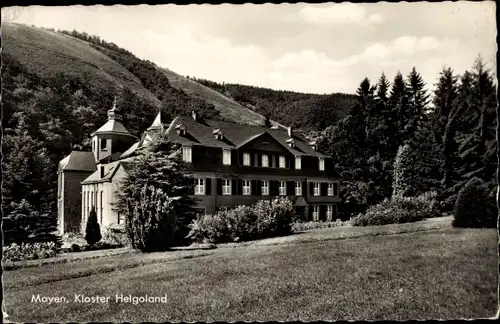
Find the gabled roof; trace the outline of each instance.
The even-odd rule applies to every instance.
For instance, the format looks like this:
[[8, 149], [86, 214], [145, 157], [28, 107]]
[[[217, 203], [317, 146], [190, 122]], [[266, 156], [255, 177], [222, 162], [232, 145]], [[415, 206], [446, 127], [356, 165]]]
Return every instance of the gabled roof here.
[[104, 175], [101, 179], [100, 172], [99, 168], [95, 169], [97, 170], [84, 180], [83, 179], [82, 184], [88, 184], [102, 182], [107, 182], [111, 181], [116, 173], [121, 166], [126, 170], [130, 167], [130, 163], [134, 158], [129, 158], [123, 160], [111, 162], [112, 163], [103, 164], [98, 167], [104, 167]]
[[[286, 142], [289, 138], [288, 134], [286, 129], [272, 129], [263, 127], [244, 125], [232, 122], [213, 120], [196, 120], [187, 116], [177, 116], [167, 128], [168, 138], [175, 142], [185, 145], [197, 145], [213, 147], [218, 147], [225, 149], [237, 148], [253, 140], [266, 133], [270, 134], [273, 138], [283, 146], [291, 153], [298, 156], [307, 155], [307, 156], [326, 157], [323, 153], [316, 151], [309, 145], [309, 141], [299, 134], [295, 133], [292, 134], [295, 141], [295, 147], [291, 148]], [[181, 124], [185, 125], [187, 129], [186, 136], [180, 136], [175, 130], [175, 126]], [[224, 140], [217, 140], [212, 132], [216, 129], [220, 129], [224, 134]]]
[[96, 171], [96, 166], [95, 157], [93, 152], [72, 151], [71, 153], [59, 162], [59, 170], [68, 171]]

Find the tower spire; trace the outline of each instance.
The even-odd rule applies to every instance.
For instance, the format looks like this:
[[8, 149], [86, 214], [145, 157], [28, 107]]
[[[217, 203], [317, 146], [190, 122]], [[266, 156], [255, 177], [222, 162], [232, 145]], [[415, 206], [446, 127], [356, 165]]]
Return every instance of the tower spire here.
[[108, 116], [108, 120], [115, 120], [120, 121], [121, 119], [121, 115], [119, 114], [119, 110], [116, 106], [116, 97], [115, 95], [113, 103], [113, 107], [107, 112]]

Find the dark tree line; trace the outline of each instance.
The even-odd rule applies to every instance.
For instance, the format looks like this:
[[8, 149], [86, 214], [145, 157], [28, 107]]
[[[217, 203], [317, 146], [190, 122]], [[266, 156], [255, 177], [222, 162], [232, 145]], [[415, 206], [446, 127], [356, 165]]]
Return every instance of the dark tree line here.
[[363, 211], [367, 206], [375, 204], [392, 195], [394, 162], [399, 148], [404, 147], [402, 160], [412, 162], [403, 168], [412, 174], [409, 195], [416, 195], [429, 191], [437, 191], [444, 210], [451, 211], [461, 188], [473, 177], [479, 177], [493, 199], [495, 193], [497, 140], [495, 136], [496, 118], [496, 106], [495, 87], [492, 74], [485, 66], [482, 58], [478, 57], [471, 70], [461, 76], [457, 75], [449, 68], [444, 69], [440, 74], [432, 99], [425, 89], [425, 82], [414, 67], [407, 77], [398, 72], [391, 84], [383, 73], [375, 85], [367, 79], [363, 80], [357, 90], [358, 102], [336, 125], [330, 126], [316, 135], [321, 147], [334, 158], [343, 182], [342, 193], [345, 203], [343, 207], [347, 214]]
[[282, 124], [305, 130], [314, 130], [319, 131], [324, 129], [328, 126], [334, 124], [347, 113], [348, 109], [356, 103], [356, 96], [349, 94], [336, 93], [332, 94], [311, 94], [269, 89], [260, 87], [235, 84], [219, 83], [203, 79], [199, 79], [191, 77], [191, 79], [199, 83], [219, 92], [224, 95], [229, 97], [245, 106], [250, 105], [255, 111], [276, 121]]

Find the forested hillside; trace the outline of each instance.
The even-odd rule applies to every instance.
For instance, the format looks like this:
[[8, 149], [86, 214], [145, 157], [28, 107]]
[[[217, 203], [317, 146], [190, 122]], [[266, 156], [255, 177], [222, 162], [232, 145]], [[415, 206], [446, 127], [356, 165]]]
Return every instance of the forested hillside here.
[[321, 95], [317, 94], [310, 94], [287, 91], [275, 90], [259, 87], [234, 84], [220, 84], [209, 80], [194, 78], [192, 79], [225, 95], [265, 116], [282, 124], [292, 126], [304, 130], [322, 130], [334, 124], [347, 113], [347, 112], [356, 102], [356, 96], [352, 94], [346, 94], [338, 93]]

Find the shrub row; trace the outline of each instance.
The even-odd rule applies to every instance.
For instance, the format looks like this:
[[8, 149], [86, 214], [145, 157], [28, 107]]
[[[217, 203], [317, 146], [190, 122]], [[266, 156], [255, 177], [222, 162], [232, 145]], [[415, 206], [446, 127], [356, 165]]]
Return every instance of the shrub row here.
[[337, 221], [327, 222], [315, 222], [311, 221], [307, 222], [295, 222], [292, 226], [292, 231], [294, 232], [298, 232], [307, 230], [318, 229], [326, 228], [341, 227], [347, 227], [352, 226], [351, 221], [352, 220], [348, 220], [344, 221], [340, 219], [335, 220]]
[[439, 210], [435, 192], [428, 192], [416, 197], [410, 197], [394, 196], [390, 199], [387, 198], [379, 204], [370, 206], [366, 212], [355, 217], [352, 221], [352, 226], [367, 226], [406, 223], [420, 221], [426, 218], [436, 217], [439, 216]]
[[8, 261], [12, 262], [16, 261], [29, 260], [40, 259], [54, 257], [60, 252], [60, 248], [58, 244], [54, 242], [44, 242], [42, 243], [23, 243], [19, 245], [15, 243], [3, 247], [3, 257], [4, 261]]
[[191, 223], [189, 237], [194, 241], [200, 243], [220, 243], [245, 241], [290, 234], [292, 231], [293, 222], [297, 219], [292, 202], [285, 198], [277, 198], [272, 200], [262, 200], [251, 206], [246, 206], [242, 205], [232, 209], [223, 208], [213, 214], [200, 215]]

